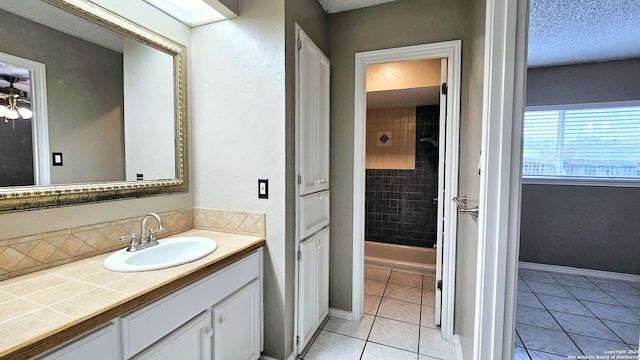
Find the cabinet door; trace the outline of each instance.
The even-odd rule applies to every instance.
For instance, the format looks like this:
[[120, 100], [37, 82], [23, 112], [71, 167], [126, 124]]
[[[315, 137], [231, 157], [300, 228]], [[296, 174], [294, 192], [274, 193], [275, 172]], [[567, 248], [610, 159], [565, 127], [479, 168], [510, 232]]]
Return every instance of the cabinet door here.
[[327, 57], [320, 53], [318, 64], [318, 112], [316, 161], [317, 165], [318, 191], [329, 189], [329, 177], [330, 135], [330, 65]]
[[318, 237], [313, 235], [310, 239], [300, 242], [299, 248], [298, 287], [298, 335], [300, 338], [299, 350], [303, 349], [312, 336], [317, 327], [317, 318], [316, 314], [317, 302], [317, 251]]
[[260, 282], [255, 280], [217, 305], [213, 309], [213, 319], [214, 338], [213, 351], [215, 360], [252, 360], [260, 358], [260, 328], [261, 324], [260, 313]]
[[59, 349], [53, 351], [47, 355], [39, 358], [41, 360], [51, 360], [55, 359], [74, 360], [84, 360], [88, 359], [103, 360], [117, 360], [121, 359], [120, 355], [119, 336], [117, 326], [113, 322], [108, 325], [87, 335], [84, 335]]
[[318, 234], [317, 247], [317, 299], [316, 320], [318, 327], [323, 319], [328, 315], [329, 301], [329, 260], [330, 232], [328, 227]]
[[199, 360], [211, 359], [211, 336], [213, 332], [211, 328], [211, 312], [207, 310], [182, 326], [138, 355], [133, 358], [137, 360], [164, 360], [187, 359]]
[[315, 45], [302, 34], [300, 35], [301, 47], [298, 52], [298, 114], [299, 118], [298, 125], [299, 129], [298, 136], [298, 169], [300, 177], [300, 194], [302, 195], [314, 192], [318, 190], [317, 163], [317, 136], [318, 104], [317, 100], [318, 94], [318, 74], [317, 70], [318, 66], [319, 51]]
[[296, 71], [297, 79], [296, 110], [298, 134], [297, 141], [297, 165], [300, 178], [299, 187], [299, 195], [308, 194], [329, 188], [329, 129], [330, 65], [328, 59], [315, 44], [301, 31], [299, 32], [300, 48], [297, 54], [297, 67]]

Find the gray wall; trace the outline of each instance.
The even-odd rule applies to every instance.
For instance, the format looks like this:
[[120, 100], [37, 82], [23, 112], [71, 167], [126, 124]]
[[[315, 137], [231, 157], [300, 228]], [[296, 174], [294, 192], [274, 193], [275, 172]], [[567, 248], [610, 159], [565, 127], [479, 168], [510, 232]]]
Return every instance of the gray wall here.
[[635, 274], [640, 274], [640, 254], [638, 202], [640, 191], [636, 188], [568, 186], [524, 185], [522, 195], [520, 260], [525, 261]]
[[[352, 303], [352, 285], [353, 241], [352, 234], [353, 220], [352, 216], [353, 178], [354, 112], [354, 57], [356, 52], [390, 48], [459, 39], [466, 40], [468, 33], [468, 22], [467, 1], [459, 0], [444, 1], [424, 0], [405, 0], [352, 11], [338, 13], [329, 15], [329, 41], [332, 71], [331, 76], [331, 194], [331, 204], [330, 307], [350, 311]], [[467, 67], [470, 58], [463, 56]]]
[[[522, 185], [520, 260], [531, 262], [636, 274], [640, 274], [640, 261], [636, 255], [640, 252], [638, 211], [635, 199], [640, 199], [640, 188], [629, 188], [553, 185]], [[527, 81], [527, 105], [548, 105], [630, 100], [640, 100], [640, 67], [640, 58], [622, 61], [529, 69]]]
[[0, 186], [15, 186], [34, 185], [34, 179], [33, 156], [32, 139], [32, 127], [31, 121], [25, 121], [20, 119], [6, 122], [4, 118], [0, 118]]
[[125, 179], [123, 128], [123, 75], [121, 54], [60, 32], [0, 10], [0, 36], [4, 39], [14, 39], [14, 41], [1, 41], [0, 52], [6, 53], [42, 63], [46, 66], [47, 94], [50, 152], [63, 152], [64, 166], [51, 168], [51, 180], [53, 184], [119, 180]]
[[588, 103], [630, 100], [640, 100], [640, 58], [626, 60], [539, 68], [532, 68], [527, 70], [527, 106]]

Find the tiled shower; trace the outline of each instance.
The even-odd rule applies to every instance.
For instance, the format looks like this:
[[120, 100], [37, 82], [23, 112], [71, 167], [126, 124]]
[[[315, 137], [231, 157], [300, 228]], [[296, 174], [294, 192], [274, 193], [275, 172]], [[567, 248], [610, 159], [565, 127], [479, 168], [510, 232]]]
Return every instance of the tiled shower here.
[[434, 247], [436, 238], [437, 203], [433, 200], [437, 197], [438, 165], [438, 148], [437, 143], [439, 127], [439, 105], [427, 105], [413, 108], [381, 109], [369, 109], [367, 115], [367, 152], [365, 210], [365, 235], [367, 241], [422, 247]]

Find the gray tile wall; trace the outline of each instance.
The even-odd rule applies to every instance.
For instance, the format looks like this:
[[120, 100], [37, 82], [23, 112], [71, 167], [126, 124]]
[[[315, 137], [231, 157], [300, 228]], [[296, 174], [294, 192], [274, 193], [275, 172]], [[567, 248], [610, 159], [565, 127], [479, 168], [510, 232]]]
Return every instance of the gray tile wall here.
[[416, 159], [415, 170], [373, 169], [366, 169], [365, 219], [366, 229], [365, 237], [367, 241], [371, 241], [413, 246], [428, 247], [433, 247], [436, 241], [436, 225], [437, 207], [432, 201], [437, 195], [438, 148], [427, 142], [420, 142], [420, 138], [428, 138], [437, 139], [439, 126], [439, 105], [434, 105], [416, 107]]

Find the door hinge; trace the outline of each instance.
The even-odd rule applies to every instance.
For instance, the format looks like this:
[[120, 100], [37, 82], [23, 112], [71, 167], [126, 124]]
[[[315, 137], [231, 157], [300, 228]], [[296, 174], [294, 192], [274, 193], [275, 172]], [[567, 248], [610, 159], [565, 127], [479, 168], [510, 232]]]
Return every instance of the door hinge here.
[[298, 336], [296, 336], [296, 345], [300, 345], [300, 337]]
[[448, 88], [447, 83], [442, 83], [441, 90], [443, 95], [447, 95]]
[[297, 43], [297, 48], [299, 51], [302, 47], [302, 42], [300, 38], [298, 38]]
[[442, 290], [442, 280], [438, 280], [437, 283], [437, 288], [438, 290]]
[[298, 251], [297, 256], [297, 260], [300, 261], [302, 260], [302, 255], [301, 251]]
[[302, 183], [302, 179], [301, 175], [298, 175], [297, 180], [298, 185], [300, 185]]

